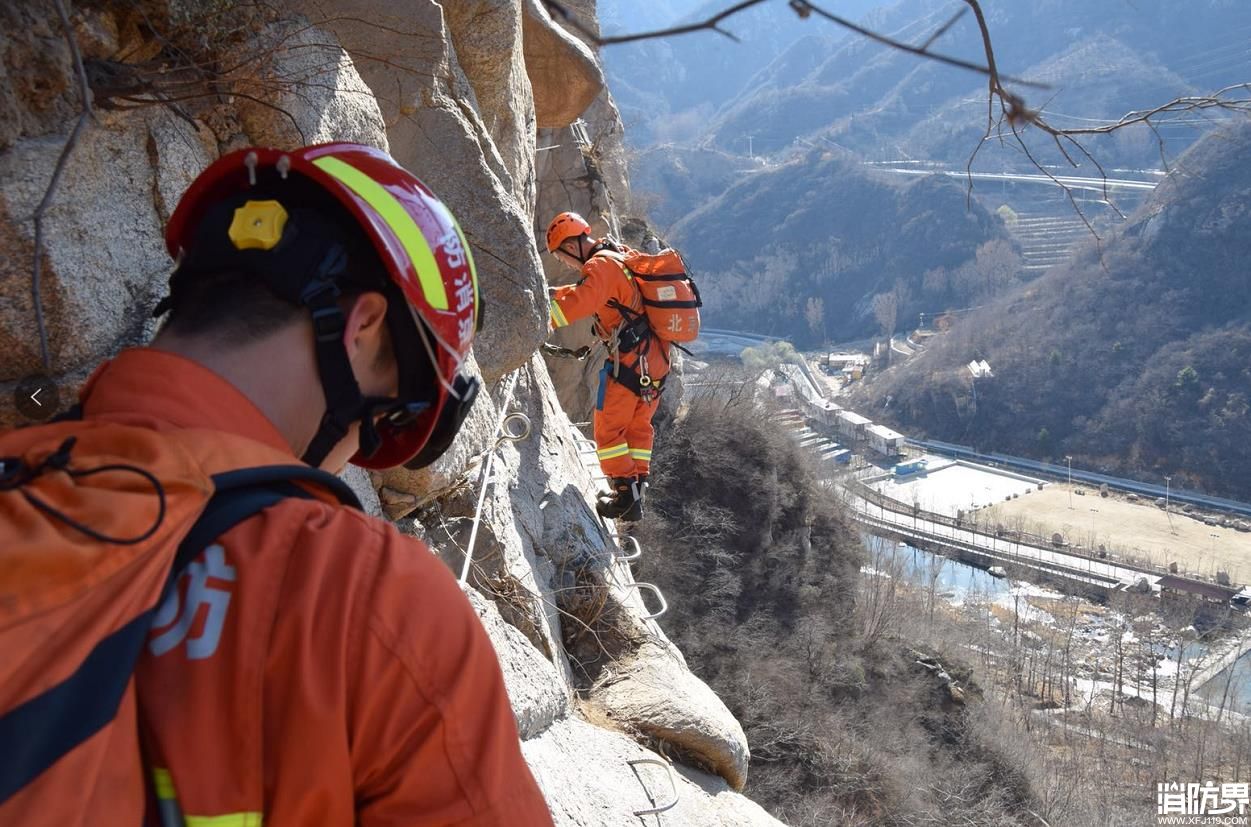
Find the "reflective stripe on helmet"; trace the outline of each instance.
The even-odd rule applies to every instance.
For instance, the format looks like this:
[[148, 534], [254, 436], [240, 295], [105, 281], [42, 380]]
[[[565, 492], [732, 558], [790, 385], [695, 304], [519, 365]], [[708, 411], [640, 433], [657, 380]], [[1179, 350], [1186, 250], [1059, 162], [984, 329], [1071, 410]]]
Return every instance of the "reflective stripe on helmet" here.
[[[434, 253], [421, 230], [401, 204], [381, 185], [354, 167], [332, 156], [327, 155], [313, 160], [313, 164], [342, 183], [377, 212], [404, 248], [414, 267], [427, 302], [436, 310], [449, 310], [448, 296]], [[477, 290], [475, 273], [475, 297]]]

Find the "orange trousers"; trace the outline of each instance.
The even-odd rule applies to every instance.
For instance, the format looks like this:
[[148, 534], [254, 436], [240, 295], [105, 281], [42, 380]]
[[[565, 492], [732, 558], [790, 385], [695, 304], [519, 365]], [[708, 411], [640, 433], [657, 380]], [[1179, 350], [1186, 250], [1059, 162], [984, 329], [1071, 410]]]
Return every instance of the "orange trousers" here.
[[658, 397], [647, 403], [631, 390], [613, 379], [606, 371], [601, 374], [596, 407], [593, 418], [594, 435], [601, 467], [605, 475], [611, 477], [629, 477], [649, 473], [654, 434], [652, 420], [659, 403]]

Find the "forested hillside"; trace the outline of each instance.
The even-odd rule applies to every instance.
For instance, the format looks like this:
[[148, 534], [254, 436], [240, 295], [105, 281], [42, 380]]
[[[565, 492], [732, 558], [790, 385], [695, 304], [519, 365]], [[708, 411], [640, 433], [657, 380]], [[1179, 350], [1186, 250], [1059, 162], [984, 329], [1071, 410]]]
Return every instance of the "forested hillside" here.
[[[615, 46], [604, 52], [605, 69], [633, 146], [674, 141], [685, 141], [703, 133], [717, 109], [737, 96], [751, 78], [796, 41], [817, 29], [831, 44], [844, 34], [830, 26], [815, 27], [810, 20], [802, 20], [781, 0], [768, 0], [726, 21], [721, 29], [734, 35], [737, 41], [708, 30], [683, 37], [651, 40]], [[631, 0], [612, 0], [599, 4], [606, 34], [618, 34], [703, 20], [733, 4], [721, 0], [683, 1], [667, 4], [668, 14], [660, 13], [652, 2], [636, 3]], [[882, 0], [850, 0], [841, 4], [840, 13], [856, 17], [881, 4]], [[747, 142], [733, 148], [746, 152]]]
[[747, 793], [785, 822], [796, 826], [958, 824], [986, 827], [1038, 823], [1030, 811], [1041, 809], [1034, 783], [1035, 768], [1020, 749], [1023, 736], [982, 693], [957, 646], [934, 649], [901, 636], [895, 622], [917, 609], [894, 605], [903, 584], [860, 572], [868, 558], [861, 539], [829, 490], [819, 484], [808, 459], [767, 411], [746, 395], [736, 400], [699, 398], [660, 443], [653, 471], [652, 513], [638, 530], [648, 553], [639, 572], [670, 596], [670, 608], [661, 623], [684, 653], [691, 668], [721, 695], [742, 724], [754, 751]]
[[[1160, 0], [1132, 4], [1050, 0], [1043, 2], [986, 4], [985, 11], [1000, 71], [1046, 85], [1042, 88], [1017, 86], [1029, 104], [1054, 113], [1061, 126], [1083, 125], [1085, 119], [1116, 119], [1129, 110], [1157, 105], [1180, 94], [1212, 90], [1247, 79], [1248, 55], [1241, 46], [1251, 25], [1251, 6], [1214, 0], [1183, 4]], [[985, 126], [985, 84], [971, 74], [853, 36], [825, 49], [800, 41], [752, 79], [740, 95], [717, 112], [706, 137], [716, 147], [741, 151], [740, 136], [758, 132], [757, 151], [775, 152], [788, 149], [796, 137], [823, 136], [869, 158], [922, 158], [962, 164], [976, 146]], [[903, 0], [867, 15], [865, 23], [904, 42], [921, 42], [953, 14], [953, 4], [936, 0]], [[937, 51], [984, 63], [980, 32], [967, 14], [938, 40]], [[1139, 135], [1134, 142], [1114, 137], [1095, 144], [1106, 167], [1147, 161]], [[1193, 128], [1170, 127], [1165, 130], [1166, 149], [1177, 153], [1199, 133]], [[1020, 155], [989, 144], [984, 162], [1024, 163]], [[1059, 153], [1039, 142], [1040, 161], [1062, 163]], [[812, 33], [825, 34], [834, 27], [812, 20]], [[969, 134], [954, 142], [945, 140], [954, 129]]]
[[[1078, 176], [1151, 177], [1150, 170], [1176, 158], [1208, 127], [1229, 117], [1219, 112], [1083, 138], [1084, 150], [1024, 128], [1028, 156], [1011, 133], [986, 141], [986, 85], [977, 75], [856, 37], [815, 16], [803, 20], [782, 3], [761, 3], [723, 23], [745, 37], [740, 45], [709, 31], [607, 49], [607, 66], [631, 129], [634, 208], [652, 216], [709, 282], [708, 313], [711, 323], [792, 337], [799, 344], [864, 337], [882, 329], [873, 311], [875, 296], [893, 292], [899, 329], [915, 325], [919, 314], [980, 305], [1031, 275], [984, 212], [1010, 200], [1022, 212], [1074, 215], [1066, 192], [1001, 192], [999, 183], [974, 182], [974, 208], [966, 208], [965, 183], [873, 178], [865, 161], [925, 162], [960, 171], [976, 153], [975, 170], [1041, 175], [1041, 167]], [[1245, 37], [1251, 29], [1251, 6], [1212, 0], [1183, 5], [1157, 0], [1132, 5], [1050, 0], [1039, 3], [990, 3], [984, 8], [1000, 71], [1037, 84], [1009, 84], [1059, 128], [1098, 126], [1133, 110], [1245, 80], [1251, 68]], [[922, 43], [952, 17], [953, 4], [936, 0], [901, 0], [890, 5], [866, 3], [838, 12], [902, 42]], [[936, 51], [977, 62], [986, 60], [974, 16], [965, 14], [934, 43]], [[1072, 193], [1096, 222], [1120, 221], [1103, 192]], [[727, 6], [711, 2], [682, 18], [690, 21]], [[1137, 201], [1133, 190], [1111, 195], [1128, 212]]]
[[[1056, 269], [1002, 301], [971, 315], [921, 357], [887, 372], [860, 401], [872, 416], [889, 418], [911, 432], [1040, 457], [1075, 456], [1074, 462], [1150, 476], [1180, 475], [1186, 483], [1243, 499], [1251, 495], [1251, 292], [1251, 173], [1246, 161], [1251, 148], [1251, 123], [1210, 135], [1180, 160], [1174, 171], [1130, 221], [1100, 247], [1091, 243], [1070, 265]], [[996, 376], [978, 382], [975, 396], [965, 364], [975, 358], [988, 360]]]
[[[917, 312], [930, 309], [923, 295], [926, 271], [953, 269], [976, 259], [978, 247], [1003, 236], [1002, 223], [975, 203], [967, 206], [964, 188], [955, 180], [933, 177], [900, 181], [873, 172], [842, 153], [815, 150], [785, 164], [751, 173], [673, 227], [670, 241], [680, 246], [701, 281], [709, 324], [794, 337], [797, 344], [870, 336], [880, 328], [872, 309], [873, 295], [898, 291], [898, 320], [915, 321]], [[962, 302], [971, 288], [959, 282], [952, 296]]]
[[[1096, 33], [1026, 69], [1022, 75], [1055, 86], [1046, 93], [1048, 117], [1061, 129], [1099, 124], [1137, 108], [1147, 108], [1197, 91], [1183, 77], [1124, 41]], [[906, 119], [894, 125], [874, 114], [849, 119], [833, 131], [846, 133], [837, 139], [865, 147], [884, 130], [893, 136], [896, 126], [904, 132], [900, 145], [905, 152], [918, 157], [942, 159], [955, 165], [965, 160], [979, 144], [985, 131], [983, 92], [974, 81], [960, 94], [932, 107], [911, 123]], [[1159, 141], [1147, 125], [1139, 124], [1107, 137], [1082, 139], [1104, 168], [1154, 168], [1161, 162]], [[1056, 169], [1070, 168], [1077, 174], [1098, 175], [1093, 163], [1069, 146], [1080, 166], [1072, 168], [1055, 145], [1033, 140], [1035, 159]], [[1178, 152], [1200, 133], [1191, 126], [1165, 125], [1158, 136], [1165, 141], [1165, 152]], [[1018, 150], [992, 143], [982, 168], [993, 169], [995, 163], [1019, 169], [1022, 161]]]

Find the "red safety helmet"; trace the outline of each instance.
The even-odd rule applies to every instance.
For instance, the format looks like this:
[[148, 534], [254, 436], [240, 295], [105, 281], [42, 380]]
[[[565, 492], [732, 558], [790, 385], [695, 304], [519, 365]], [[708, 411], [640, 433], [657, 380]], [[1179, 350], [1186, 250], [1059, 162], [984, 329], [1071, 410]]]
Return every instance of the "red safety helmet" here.
[[[482, 317], [475, 268], [469, 246], [451, 211], [417, 178], [379, 149], [353, 143], [330, 143], [287, 152], [268, 148], [243, 149], [226, 155], [202, 172], [184, 194], [166, 228], [166, 247], [184, 271], [184, 258], [194, 264], [199, 248], [217, 246], [208, 257], [257, 275], [285, 299], [310, 307], [318, 339], [318, 366], [327, 401], [327, 415], [305, 459], [316, 466], [355, 420], [361, 422], [361, 449], [351, 461], [366, 468], [419, 467], [433, 461], [449, 446], [477, 393], [478, 382], [461, 371]], [[367, 400], [361, 396], [343, 346], [336, 278], [350, 254], [341, 246], [326, 240], [325, 224], [300, 202], [309, 182], [343, 208], [368, 239], [387, 276], [378, 287], [390, 296], [388, 322], [402, 379], [399, 399]], [[171, 280], [171, 299], [180, 276], [194, 279], [194, 273], [176, 272]], [[223, 222], [230, 222], [228, 241], [222, 238]], [[206, 220], [212, 241], [204, 242]]]
[[546, 241], [548, 251], [553, 252], [566, 240], [580, 236], [589, 236], [591, 228], [588, 222], [579, 214], [572, 212], [563, 212], [554, 217], [547, 228]]

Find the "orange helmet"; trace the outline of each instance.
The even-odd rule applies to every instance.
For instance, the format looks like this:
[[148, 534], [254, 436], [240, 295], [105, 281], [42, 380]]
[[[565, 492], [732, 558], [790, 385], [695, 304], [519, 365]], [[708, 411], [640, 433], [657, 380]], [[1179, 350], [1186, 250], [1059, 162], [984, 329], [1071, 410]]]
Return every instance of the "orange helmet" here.
[[[461, 370], [482, 318], [475, 267], [465, 238], [451, 212], [423, 183], [382, 151], [360, 144], [332, 143], [290, 151], [256, 147], [227, 154], [204, 170], [183, 195], [166, 228], [166, 247], [178, 263], [168, 297], [157, 310], [178, 307], [179, 284], [217, 270], [236, 270], [254, 276], [280, 297], [311, 312], [316, 334], [316, 358], [328, 408], [321, 426], [303, 460], [317, 466], [356, 421], [361, 423], [360, 450], [351, 462], [367, 468], [428, 465], [449, 446], [477, 394], [478, 381]], [[341, 342], [344, 320], [336, 299], [344, 289], [380, 290], [388, 299], [387, 321], [399, 370], [400, 390], [395, 398], [363, 398]]]
[[565, 240], [584, 235], [589, 236], [591, 228], [587, 221], [577, 213], [571, 212], [562, 212], [555, 217], [548, 226], [546, 237], [547, 250], [553, 253]]

